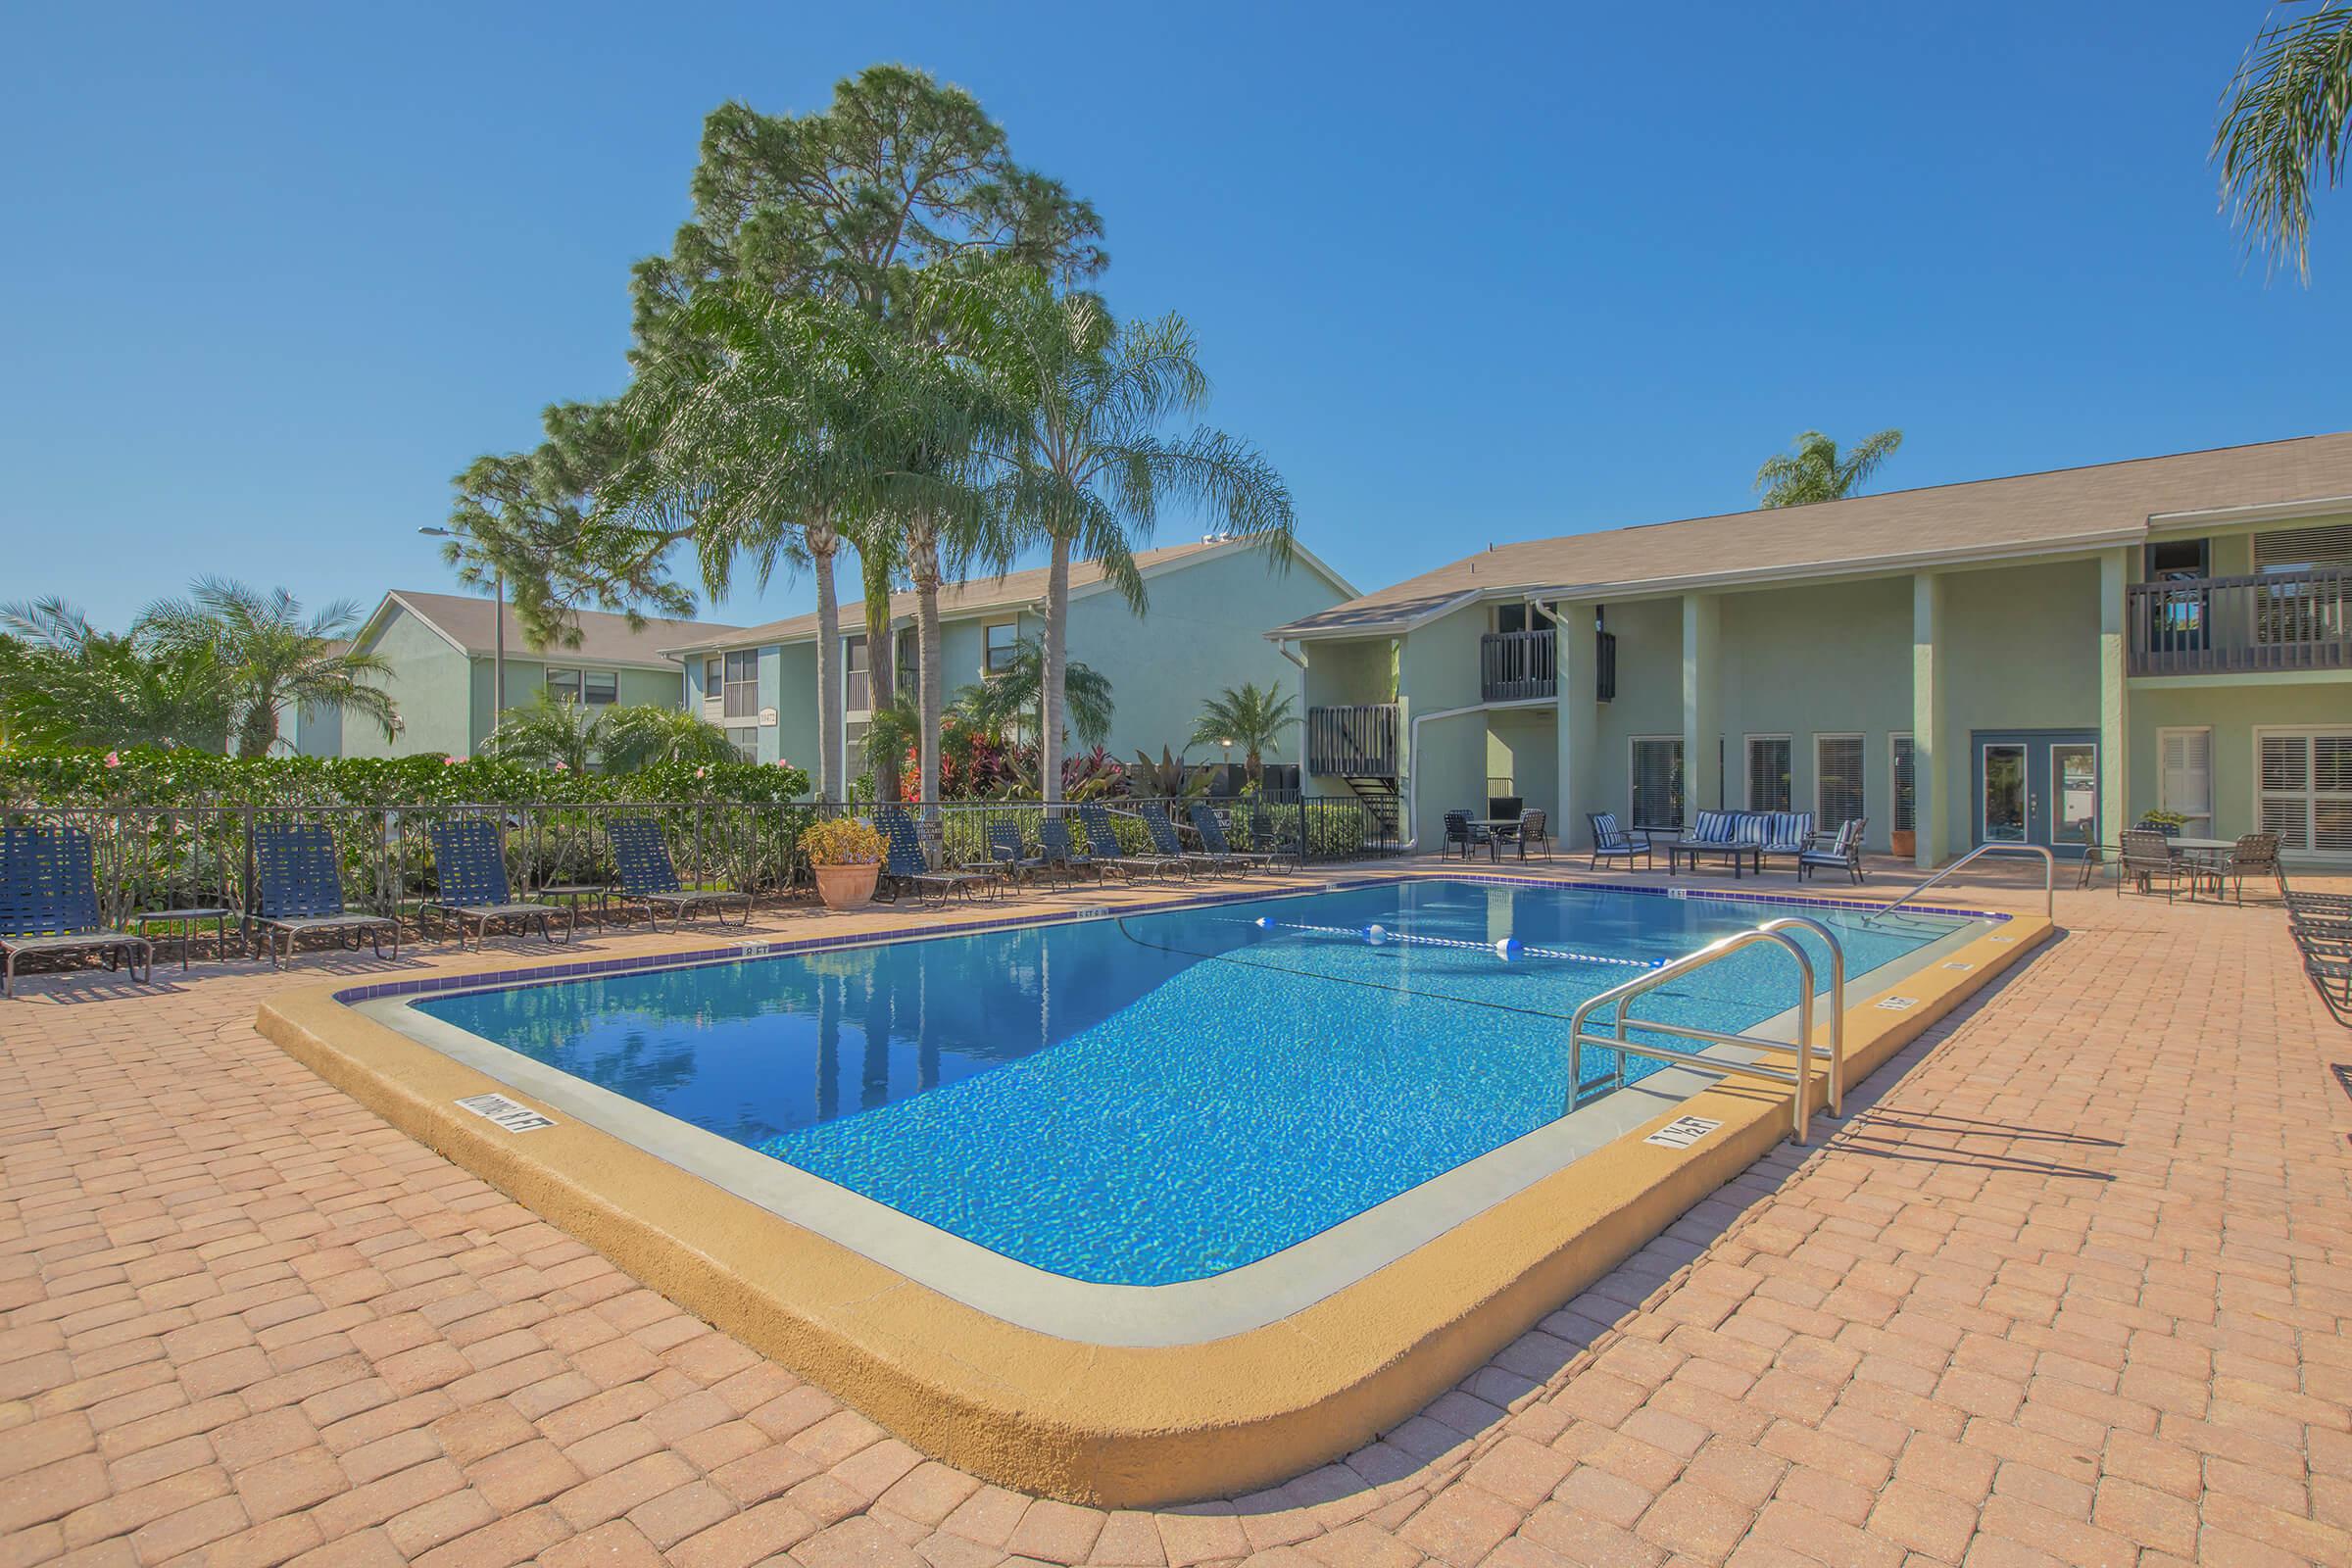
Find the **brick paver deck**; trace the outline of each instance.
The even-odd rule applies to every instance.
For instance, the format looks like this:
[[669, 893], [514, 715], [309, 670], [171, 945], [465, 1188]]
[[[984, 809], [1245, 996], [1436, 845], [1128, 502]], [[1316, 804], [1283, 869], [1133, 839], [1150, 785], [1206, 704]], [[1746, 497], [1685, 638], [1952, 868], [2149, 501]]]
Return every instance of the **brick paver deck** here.
[[2064, 898], [2065, 938], [1876, 1077], [1827, 1143], [1771, 1155], [1466, 1382], [1370, 1447], [1271, 1493], [1159, 1514], [1104, 1513], [1018, 1496], [925, 1459], [836, 1400], [713, 1331], [291, 1063], [249, 1026], [261, 996], [374, 965], [310, 956], [285, 975], [217, 964], [150, 992], [112, 981], [30, 979], [0, 1021], [0, 1563], [628, 1564], [1119, 1564], [1536, 1565], [1692, 1562], [1979, 1565], [2352, 1562], [2352, 1037], [2328, 1021], [2297, 974], [2277, 910], [2183, 907], [2095, 894]]

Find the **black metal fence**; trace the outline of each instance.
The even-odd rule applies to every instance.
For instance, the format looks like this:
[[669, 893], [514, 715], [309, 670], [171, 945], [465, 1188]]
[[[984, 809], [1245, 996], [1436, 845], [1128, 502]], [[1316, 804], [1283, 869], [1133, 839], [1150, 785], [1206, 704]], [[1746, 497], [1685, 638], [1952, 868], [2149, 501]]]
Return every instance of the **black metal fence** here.
[[[650, 817], [660, 824], [683, 887], [749, 891], [756, 899], [789, 897], [809, 883], [799, 834], [821, 814], [870, 816], [871, 807], [831, 804], [641, 803], [441, 805], [397, 807], [192, 805], [177, 807], [0, 807], [0, 828], [75, 826], [92, 840], [100, 911], [112, 925], [144, 911], [209, 906], [246, 912], [256, 908], [254, 863], [257, 834], [270, 823], [318, 823], [328, 827], [336, 844], [345, 899], [352, 909], [405, 917], [435, 891], [430, 828], [440, 821], [479, 817], [499, 824], [511, 881], [517, 899], [554, 887], [603, 886], [617, 880], [605, 826], [615, 817]], [[1377, 833], [1354, 798], [1290, 798], [1210, 801], [1234, 849], [1301, 853], [1302, 864], [1341, 862], [1366, 854]], [[991, 826], [1011, 825], [1028, 853], [1040, 852], [1044, 803], [1005, 801], [907, 805], [937, 859], [954, 864], [987, 865]], [[1123, 850], [1143, 854], [1152, 847], [1138, 799], [1104, 801]], [[1190, 844], [1186, 801], [1160, 801]]]

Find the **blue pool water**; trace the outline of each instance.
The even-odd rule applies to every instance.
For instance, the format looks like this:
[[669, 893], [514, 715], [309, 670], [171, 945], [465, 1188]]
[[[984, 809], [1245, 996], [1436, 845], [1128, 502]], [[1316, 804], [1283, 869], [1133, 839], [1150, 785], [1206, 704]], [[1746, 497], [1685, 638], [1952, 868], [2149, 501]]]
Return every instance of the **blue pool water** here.
[[[1744, 902], [1418, 879], [1304, 896], [420, 999], [416, 1009], [819, 1176], [1010, 1257], [1083, 1281], [1152, 1285], [1200, 1278], [1266, 1256], [1557, 1118], [1572, 1085], [1561, 1034], [1576, 1004], [1657, 963], [1782, 911]], [[1759, 945], [1651, 994], [1638, 1015], [1723, 1029], [1749, 1026], [1787, 1008], [1791, 966], [1784, 954]], [[1852, 978], [1916, 950], [1964, 922], [1910, 914], [1875, 927], [1833, 909], [1806, 908], [1838, 934]], [[1617, 1054], [1589, 1048], [1573, 1073], [1589, 1089], [1609, 1079]], [[1494, 950], [1506, 937], [1522, 945], [1513, 961]], [[1629, 1081], [1656, 1065], [1633, 1058]]]

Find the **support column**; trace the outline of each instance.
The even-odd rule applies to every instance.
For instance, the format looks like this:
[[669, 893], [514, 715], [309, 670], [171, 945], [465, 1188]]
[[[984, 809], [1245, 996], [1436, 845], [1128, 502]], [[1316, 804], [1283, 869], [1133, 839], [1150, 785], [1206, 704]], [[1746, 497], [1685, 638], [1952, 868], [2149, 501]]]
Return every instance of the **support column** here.
[[1945, 702], [1940, 662], [1943, 622], [1943, 579], [1937, 574], [1922, 571], [1913, 577], [1912, 713], [1915, 782], [1915, 864], [1923, 870], [1938, 866], [1950, 854], [1950, 819], [1955, 798], [1950, 786], [1951, 751], [1945, 741]]
[[1554, 836], [1563, 847], [1586, 845], [1589, 831], [1586, 813], [1609, 808], [1598, 795], [1597, 748], [1596, 623], [1592, 605], [1566, 605], [1558, 607], [1555, 632], [1557, 796]]
[[1723, 808], [1722, 726], [1719, 678], [1720, 600], [1717, 595], [1692, 593], [1683, 598], [1682, 697], [1685, 798], [1684, 826], [1689, 827], [1698, 810]]
[[2099, 710], [2099, 834], [2104, 843], [2117, 843], [2121, 832], [2132, 822], [2128, 798], [2130, 752], [2127, 665], [2129, 553], [2119, 548], [2100, 556]]

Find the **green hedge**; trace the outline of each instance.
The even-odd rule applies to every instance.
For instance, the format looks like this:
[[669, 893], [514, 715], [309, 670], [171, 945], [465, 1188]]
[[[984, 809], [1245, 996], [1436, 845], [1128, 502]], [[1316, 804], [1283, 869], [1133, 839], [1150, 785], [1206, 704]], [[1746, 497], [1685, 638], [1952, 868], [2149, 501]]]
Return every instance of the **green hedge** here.
[[317, 806], [418, 807], [485, 804], [699, 801], [761, 805], [795, 803], [809, 791], [804, 769], [740, 762], [708, 765], [662, 763], [623, 775], [580, 773], [484, 758], [454, 761], [429, 756], [384, 759], [283, 758], [244, 760], [192, 751], [155, 749], [38, 751], [0, 748], [0, 806], [125, 807]]

